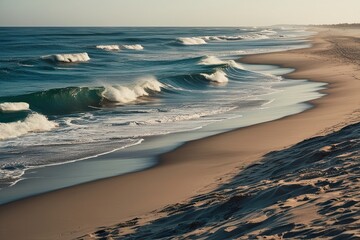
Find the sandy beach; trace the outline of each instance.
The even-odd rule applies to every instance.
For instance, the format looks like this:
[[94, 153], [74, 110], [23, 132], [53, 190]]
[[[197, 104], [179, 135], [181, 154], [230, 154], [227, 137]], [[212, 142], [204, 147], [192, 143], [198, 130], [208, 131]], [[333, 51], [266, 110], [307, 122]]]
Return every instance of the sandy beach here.
[[[249, 56], [239, 61], [254, 64], [268, 64], [297, 69], [284, 77], [292, 79], [305, 79], [328, 83], [325, 96], [310, 103], [315, 107], [302, 113], [276, 120], [186, 143], [177, 149], [161, 156], [159, 165], [147, 170], [79, 185], [14, 202], [0, 206], [0, 239], [60, 239], [118, 237], [125, 235], [129, 237], [150, 238], [175, 236], [207, 236], [202, 234], [215, 234], [212, 238], [264, 236], [282, 237], [285, 233], [295, 229], [300, 232], [301, 226], [293, 226], [292, 222], [296, 221], [311, 229], [315, 228], [314, 219], [322, 219], [313, 212], [322, 210], [325, 215], [338, 210], [340, 205], [343, 212], [350, 214], [342, 224], [347, 224], [350, 228], [346, 234], [356, 234], [359, 238], [359, 219], [354, 213], [359, 212], [359, 197], [355, 194], [360, 185], [356, 179], [356, 159], [360, 156], [350, 148], [358, 145], [358, 136], [349, 134], [356, 132], [358, 125], [338, 132], [341, 128], [358, 122], [360, 113], [360, 49], [359, 44], [360, 28], [317, 28], [318, 34], [311, 38], [312, 48]], [[290, 176], [297, 160], [301, 159], [309, 151], [323, 152], [323, 157], [333, 153], [338, 145], [345, 141], [354, 142], [354, 146], [334, 154], [330, 161], [348, 158], [350, 163], [343, 168], [343, 175], [330, 174], [329, 179], [324, 175], [312, 173], [318, 177], [302, 178]], [[265, 199], [266, 203], [251, 206], [258, 209], [250, 215], [239, 207], [248, 202], [256, 202], [257, 199]], [[275, 192], [253, 198], [257, 194], [248, 190], [260, 192], [267, 188], [276, 188]], [[331, 186], [346, 181], [347, 192], [342, 188], [332, 192]], [[252, 226], [263, 226], [246, 232], [237, 226], [250, 229], [244, 222]], [[335, 203], [330, 199], [341, 198], [342, 194], [348, 195], [347, 199]], [[329, 221], [318, 225], [322, 230], [335, 222]], [[310, 155], [313, 164], [323, 158]], [[287, 166], [283, 170], [284, 174], [274, 173], [281, 166]], [[332, 134], [321, 139], [313, 139], [303, 142], [305, 139]], [[164, 231], [177, 226], [181, 230], [177, 232]], [[328, 169], [327, 163], [318, 164], [319, 169]], [[292, 216], [284, 214], [285, 209], [292, 209]], [[285, 164], [287, 158], [293, 158], [294, 164]], [[285, 192], [293, 192], [297, 193], [283, 198]], [[262, 176], [262, 178], [250, 179], [245, 176]], [[327, 207], [316, 209], [317, 203]], [[339, 135], [348, 137], [339, 142]], [[319, 177], [323, 186], [317, 185]], [[216, 222], [216, 215], [223, 220]], [[185, 227], [181, 228], [178, 224], [183, 222]], [[294, 155], [302, 150], [304, 154]], [[229, 215], [223, 215], [230, 208]], [[289, 155], [281, 154], [282, 150]], [[265, 171], [271, 167], [270, 173]]]

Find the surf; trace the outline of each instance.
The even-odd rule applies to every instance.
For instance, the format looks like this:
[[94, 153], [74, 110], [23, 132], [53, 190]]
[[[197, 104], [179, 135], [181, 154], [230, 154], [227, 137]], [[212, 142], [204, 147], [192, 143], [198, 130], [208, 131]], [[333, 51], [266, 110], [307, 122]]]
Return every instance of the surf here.
[[235, 68], [244, 70], [244, 68], [241, 64], [234, 61], [235, 60], [231, 60], [225, 61], [220, 59], [214, 56], [206, 56], [202, 58], [201, 59], [198, 63], [200, 65], [226, 65]]
[[177, 37], [178, 42], [179, 42], [183, 45], [203, 45], [208, 43], [203, 39], [199, 37], [179, 37], [178, 39]]
[[25, 102], [3, 102], [5, 103], [0, 103], [0, 112], [11, 112], [24, 111], [29, 110], [29, 104]]
[[73, 63], [82, 62], [86, 62], [90, 60], [88, 53], [84, 52], [82, 53], [63, 54], [46, 55], [41, 57], [42, 59], [51, 61], [59, 63]]
[[149, 78], [144, 78], [140, 79], [133, 85], [128, 86], [114, 85], [106, 86], [104, 90], [101, 94], [102, 97], [108, 101], [120, 104], [124, 104], [136, 101], [141, 97], [150, 95], [150, 92], [161, 92], [161, 88], [163, 87], [163, 84], [159, 82], [156, 78], [152, 77], [147, 77]]
[[15, 122], [7, 123], [0, 123], [0, 140], [10, 139], [11, 138], [15, 138], [29, 133], [36, 132], [40, 132], [49, 131], [54, 128], [55, 128], [59, 125], [58, 124], [52, 121], [50, 121], [43, 115], [37, 113], [33, 113], [29, 115], [28, 115], [24, 120]]
[[96, 48], [99, 49], [100, 49], [108, 51], [113, 51], [120, 50], [120, 46], [118, 45], [97, 45]]
[[135, 44], [133, 45], [122, 45], [121, 47], [125, 49], [132, 50], [142, 50], [145, 48], [141, 45], [139, 44]]
[[217, 83], [221, 83], [223, 84], [228, 82], [229, 80], [226, 74], [226, 73], [221, 70], [215, 70], [217, 71], [211, 74], [207, 74], [203, 73], [201, 74], [206, 80]]

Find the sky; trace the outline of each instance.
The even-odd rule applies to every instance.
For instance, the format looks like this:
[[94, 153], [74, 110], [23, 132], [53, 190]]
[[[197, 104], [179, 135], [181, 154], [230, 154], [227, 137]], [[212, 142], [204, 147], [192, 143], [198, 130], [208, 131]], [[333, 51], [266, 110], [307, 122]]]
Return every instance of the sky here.
[[360, 22], [360, 0], [0, 0], [0, 26], [266, 26], [278, 24], [327, 24]]

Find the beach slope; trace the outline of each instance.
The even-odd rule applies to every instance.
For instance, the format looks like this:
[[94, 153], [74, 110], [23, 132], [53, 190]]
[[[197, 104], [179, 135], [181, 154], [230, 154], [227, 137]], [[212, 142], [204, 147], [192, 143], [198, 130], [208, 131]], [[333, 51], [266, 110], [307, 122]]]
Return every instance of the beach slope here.
[[[117, 236], [123, 234], [119, 230], [124, 222], [137, 227], [146, 224], [145, 219], [156, 219], [156, 212], [151, 215], [152, 211], [162, 209], [166, 206], [190, 201], [192, 197], [211, 191], [228, 182], [243, 169], [259, 161], [268, 152], [280, 150], [317, 135], [327, 134], [358, 120], [360, 101], [360, 67], [359, 29], [322, 28], [312, 40], [312, 48], [284, 52], [250, 56], [241, 60], [248, 63], [273, 64], [297, 69], [286, 77], [296, 79], [306, 79], [329, 83], [325, 92], [326, 96], [311, 102], [315, 107], [299, 114], [202, 139], [187, 143], [175, 150], [160, 157], [160, 163], [157, 167], [144, 171], [92, 182], [40, 195], [0, 206], [0, 239], [69, 239], [81, 236], [89, 237], [88, 233], [95, 232], [99, 227], [119, 224]], [[133, 222], [127, 222], [135, 217], [140, 218]], [[200, 228], [204, 226], [194, 224], [193, 228]], [[255, 222], [263, 222], [264, 218], [259, 220]], [[241, 202], [234, 201], [238, 206]]]

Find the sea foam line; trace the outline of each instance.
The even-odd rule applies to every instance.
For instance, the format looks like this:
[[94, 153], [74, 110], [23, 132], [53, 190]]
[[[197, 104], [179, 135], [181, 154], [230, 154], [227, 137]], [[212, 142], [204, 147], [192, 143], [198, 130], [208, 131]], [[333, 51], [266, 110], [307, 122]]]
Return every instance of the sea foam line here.
[[27, 178], [21, 178], [25, 173], [25, 172], [29, 170], [42, 168], [46, 167], [57, 166], [72, 163], [85, 160], [91, 159], [105, 155], [124, 149], [130, 147], [140, 144], [144, 141], [144, 139], [140, 139], [134, 143], [125, 146], [119, 147], [121, 148], [116, 148], [112, 150], [97, 154], [85, 157], [67, 161], [63, 162], [46, 164], [37, 166], [30, 166], [26, 167], [22, 170], [22, 174], [18, 176], [20, 178], [18, 179], [17, 179], [8, 186], [13, 186], [19, 182], [26, 179]]
[[142, 50], [145, 48], [141, 45], [139, 44], [136, 44], [132, 45], [97, 45], [96, 48], [108, 51], [117, 51], [123, 49], [131, 50], [135, 50], [140, 51], [138, 50]]
[[242, 35], [228, 36], [224, 35], [218, 36], [206, 36], [186, 37], [181, 37], [177, 38], [177, 41], [184, 45], [200, 45], [207, 44], [208, 41], [228, 41], [249, 40], [258, 40], [267, 39], [270, 37], [266, 34], [257, 33], [253, 34]]

